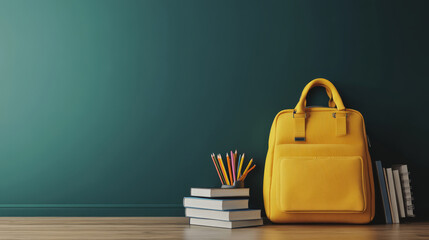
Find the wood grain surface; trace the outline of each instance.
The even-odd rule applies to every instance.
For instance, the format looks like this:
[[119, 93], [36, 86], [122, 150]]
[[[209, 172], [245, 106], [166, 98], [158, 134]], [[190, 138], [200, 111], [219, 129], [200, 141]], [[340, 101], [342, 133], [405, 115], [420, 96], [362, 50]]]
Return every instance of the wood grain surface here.
[[250, 240], [255, 239], [267, 239], [271, 240], [284, 239], [329, 239], [340, 240], [363, 239], [367, 240], [378, 239], [429, 239], [429, 223], [409, 223], [397, 225], [279, 225], [267, 224], [261, 227], [234, 229], [225, 229], [195, 226], [188, 226], [188, 218], [178, 217], [21, 217], [2, 217], [0, 221], [0, 239], [42, 239], [46, 240], [55, 239], [116, 239], [120, 240], [127, 239], [233, 239], [237, 240], [242, 239]]

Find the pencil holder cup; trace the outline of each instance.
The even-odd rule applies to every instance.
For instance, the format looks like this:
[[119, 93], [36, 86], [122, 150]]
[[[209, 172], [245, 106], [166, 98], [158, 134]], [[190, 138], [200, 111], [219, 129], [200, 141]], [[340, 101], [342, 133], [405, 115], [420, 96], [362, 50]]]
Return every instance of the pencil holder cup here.
[[222, 185], [221, 188], [244, 188], [244, 181], [237, 181], [232, 185]]

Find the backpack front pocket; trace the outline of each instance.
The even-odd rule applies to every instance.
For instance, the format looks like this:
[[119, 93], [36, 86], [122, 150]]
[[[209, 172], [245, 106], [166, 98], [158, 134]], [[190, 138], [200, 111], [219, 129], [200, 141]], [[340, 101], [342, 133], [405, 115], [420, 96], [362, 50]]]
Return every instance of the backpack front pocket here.
[[363, 163], [361, 156], [332, 156], [330, 157], [286, 157], [281, 159], [278, 172], [279, 188], [277, 199], [279, 200], [279, 206], [282, 212], [318, 212], [322, 213], [337, 212], [351, 213], [352, 212], [362, 212], [366, 210], [365, 191], [365, 185], [363, 179]]

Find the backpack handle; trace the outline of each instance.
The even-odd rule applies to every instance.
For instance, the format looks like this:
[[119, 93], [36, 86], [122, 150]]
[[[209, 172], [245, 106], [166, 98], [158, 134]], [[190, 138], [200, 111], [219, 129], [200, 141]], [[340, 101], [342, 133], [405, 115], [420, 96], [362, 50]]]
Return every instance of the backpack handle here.
[[[331, 109], [332, 108], [336, 107], [336, 105], [334, 101], [333, 100], [332, 94], [329, 88], [325, 88], [327, 94], [329, 98], [328, 105]], [[306, 101], [305, 99], [304, 105], [306, 106], [307, 104], [306, 105]]]
[[[295, 112], [298, 114], [301, 114], [305, 113], [306, 102], [306, 98], [309, 91], [311, 89], [314, 87], [321, 86], [325, 88], [328, 95], [331, 98], [331, 93], [333, 101], [337, 107], [338, 111], [344, 111], [345, 109], [344, 105], [340, 96], [337, 90], [333, 84], [328, 80], [323, 78], [317, 78], [308, 83], [303, 90], [299, 101], [295, 108]], [[329, 106], [333, 106], [331, 104], [331, 99], [330, 101]]]

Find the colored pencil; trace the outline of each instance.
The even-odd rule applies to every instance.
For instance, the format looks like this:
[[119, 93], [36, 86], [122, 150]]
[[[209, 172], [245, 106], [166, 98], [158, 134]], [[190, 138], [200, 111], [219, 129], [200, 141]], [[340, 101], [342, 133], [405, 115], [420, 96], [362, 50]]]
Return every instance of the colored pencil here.
[[244, 171], [243, 174], [244, 175], [251, 165], [253, 161], [253, 159], [251, 159]]
[[236, 171], [236, 178], [238, 181], [239, 177], [238, 173], [239, 169], [239, 164], [241, 160], [242, 154], [239, 154], [238, 157], [237, 161], [236, 159], [237, 164]]
[[220, 155], [219, 153], [217, 157], [218, 159], [218, 160], [220, 163], [225, 179], [227, 185], [231, 185], [230, 184], [227, 173], [226, 171], [222, 160]]
[[253, 170], [256, 166], [257, 165], [253, 165], [253, 167], [251, 167], [246, 173], [245, 171], [245, 175], [244, 173], [242, 177], [241, 176], [241, 181], [244, 181], [247, 176], [251, 170]]
[[219, 164], [215, 159], [214, 154], [214, 152], [211, 156], [212, 159], [214, 164], [219, 177], [222, 184], [223, 185], [225, 184], [224, 181], [221, 171], [219, 168], [220, 168]]
[[241, 176], [241, 171], [245, 155], [244, 152], [241, 156], [239, 163], [238, 172], [237, 178], [240, 178]]
[[[238, 155], [237, 154], [237, 150], [235, 150], [234, 157], [235, 160], [237, 160]], [[236, 166], [235, 168], [237, 168]]]
[[229, 174], [230, 185], [233, 185], [234, 180], [233, 177], [231, 169], [231, 160], [229, 156], [228, 155], [227, 153], [226, 155], [227, 162], [228, 166], [228, 170]]
[[214, 165], [217, 173], [222, 185], [234, 185], [238, 181], [244, 181], [247, 177], [250, 172], [256, 167], [256, 164], [253, 164], [253, 158], [249, 161], [244, 171], [242, 171], [244, 163], [245, 157], [245, 153], [239, 154], [236, 149], [235, 152], [231, 151], [226, 153], [226, 163], [224, 163], [221, 154], [217, 154], [212, 153], [211, 156]]
[[235, 168], [236, 162], [235, 164], [236, 160], [236, 157], [232, 154], [232, 150], [231, 153], [231, 160], [232, 168], [233, 178], [233, 182], [237, 181], [236, 180], [236, 171], [235, 173], [236, 169], [235, 171], [236, 167]]

